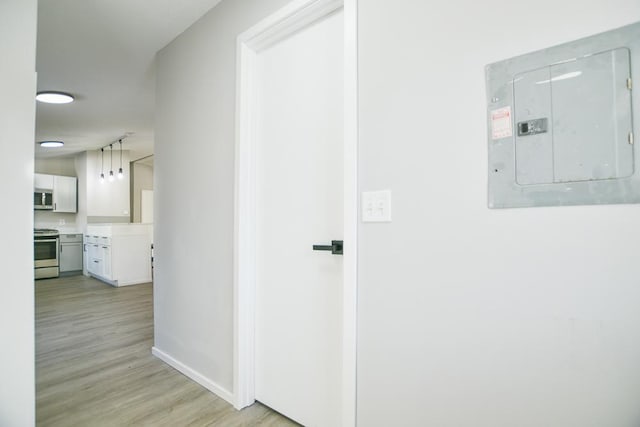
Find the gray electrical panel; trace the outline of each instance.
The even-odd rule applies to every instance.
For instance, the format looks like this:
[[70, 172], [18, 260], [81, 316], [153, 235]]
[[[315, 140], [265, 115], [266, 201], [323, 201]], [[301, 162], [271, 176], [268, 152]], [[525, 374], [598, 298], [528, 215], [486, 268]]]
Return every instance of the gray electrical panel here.
[[488, 174], [488, 206], [494, 208], [622, 203], [640, 203], [640, 153], [635, 149], [633, 111], [640, 111], [640, 106], [632, 93], [634, 80], [640, 82], [633, 65], [640, 67], [640, 22], [626, 27], [492, 64], [486, 66], [489, 165]]

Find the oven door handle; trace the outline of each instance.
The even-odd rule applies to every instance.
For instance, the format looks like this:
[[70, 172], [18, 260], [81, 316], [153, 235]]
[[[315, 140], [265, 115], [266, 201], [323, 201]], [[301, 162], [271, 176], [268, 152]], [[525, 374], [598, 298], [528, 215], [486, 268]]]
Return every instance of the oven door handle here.
[[58, 239], [54, 239], [56, 238], [52, 239], [34, 239], [34, 243], [41, 242], [41, 243], [45, 243], [54, 242], [54, 243], [58, 241]]

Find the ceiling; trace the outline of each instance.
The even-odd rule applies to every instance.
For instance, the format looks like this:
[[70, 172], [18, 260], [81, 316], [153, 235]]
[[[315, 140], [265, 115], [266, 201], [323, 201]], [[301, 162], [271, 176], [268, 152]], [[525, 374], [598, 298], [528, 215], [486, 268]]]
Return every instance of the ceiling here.
[[131, 151], [131, 161], [153, 153], [153, 125], [155, 70], [155, 54], [221, 0], [39, 0], [36, 68], [38, 75], [38, 91], [62, 91], [76, 96], [72, 104], [45, 104], [37, 102], [35, 142], [46, 140], [62, 140], [65, 144], [63, 148], [45, 149], [36, 144], [35, 158], [46, 158], [72, 155], [79, 152], [96, 149], [115, 141], [125, 135], [129, 135], [123, 142], [123, 149]]

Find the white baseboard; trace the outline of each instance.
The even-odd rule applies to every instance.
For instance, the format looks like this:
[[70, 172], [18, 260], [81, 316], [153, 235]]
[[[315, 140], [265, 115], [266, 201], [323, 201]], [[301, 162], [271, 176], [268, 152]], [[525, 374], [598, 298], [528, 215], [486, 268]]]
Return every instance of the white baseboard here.
[[218, 385], [213, 381], [164, 352], [154, 346], [152, 349], [152, 354], [158, 358], [193, 380], [224, 400], [233, 405], [234, 401], [233, 394], [224, 388]]

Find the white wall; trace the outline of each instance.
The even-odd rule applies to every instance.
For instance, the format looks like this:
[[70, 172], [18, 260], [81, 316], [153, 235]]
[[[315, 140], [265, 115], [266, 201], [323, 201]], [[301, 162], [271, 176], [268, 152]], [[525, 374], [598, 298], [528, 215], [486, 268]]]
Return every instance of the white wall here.
[[78, 180], [78, 206], [76, 222], [77, 231], [84, 232], [87, 222], [87, 178], [88, 174], [87, 167], [87, 159], [88, 153], [84, 152], [76, 155], [74, 160], [76, 173]]
[[234, 148], [236, 36], [284, 4], [286, 0], [225, 0], [159, 53], [157, 59], [157, 81], [154, 168], [155, 257], [154, 286], [155, 347], [199, 373], [209, 381], [228, 391], [232, 391], [233, 381], [233, 318], [233, 276]]
[[59, 157], [57, 158], [53, 158], [35, 159], [35, 172], [45, 174], [67, 176], [76, 176], [75, 159], [74, 157]]
[[[640, 236], [640, 205], [491, 210], [486, 208], [486, 145], [484, 68], [486, 64], [630, 23], [640, 18], [640, 5], [633, 0], [543, 1], [537, 3], [458, 0], [437, 3], [402, 0], [392, 2], [359, 2], [360, 152], [360, 190], [392, 189], [394, 222], [387, 224], [360, 224], [359, 266], [358, 417], [360, 426], [580, 427], [640, 425], [640, 309], [640, 264], [636, 261]], [[158, 54], [156, 130], [156, 217], [155, 346], [223, 388], [232, 389], [232, 260], [235, 81], [235, 36], [286, 1], [226, 0]]]
[[[130, 222], [130, 169], [129, 152], [124, 150], [122, 156], [122, 165], [124, 176], [122, 180], [117, 179], [117, 173], [120, 166], [120, 157], [119, 150], [114, 149], [113, 156], [113, 163], [111, 163], [111, 156], [109, 150], [105, 148], [103, 168], [101, 156], [98, 150], [86, 152], [86, 214], [89, 222]], [[107, 178], [112, 167], [116, 177], [112, 183]], [[101, 171], [104, 171], [105, 181], [101, 183], [99, 179]]]
[[[117, 171], [120, 166], [120, 151], [115, 147], [113, 155], [113, 166], [109, 150], [105, 149], [104, 162], [105, 183], [100, 183], [99, 178], [102, 168], [100, 152], [96, 150], [80, 153], [73, 157], [36, 159], [35, 164], [35, 172], [42, 173], [69, 176], [76, 176], [78, 180], [78, 214], [36, 211], [34, 215], [36, 228], [54, 228], [83, 231], [87, 222], [130, 222], [130, 183], [131, 175], [128, 149], [123, 151], [122, 162], [124, 177], [121, 181], [117, 179]], [[108, 177], [112, 166], [116, 177], [113, 182], [109, 182]]]
[[411, 0], [359, 2], [360, 94], [360, 188], [365, 190], [390, 188], [393, 192], [393, 222], [389, 224], [361, 224], [359, 267], [358, 418], [360, 426], [579, 427], [601, 426], [636, 427], [640, 424], [640, 267], [637, 257], [640, 234], [640, 205], [490, 210], [486, 208], [487, 156], [484, 69], [485, 64], [639, 21], [640, 4], [635, 0], [554, 1], [522, 2], [455, 0], [436, 3]]
[[131, 186], [132, 190], [131, 201], [132, 222], [138, 223], [141, 222], [141, 194], [142, 190], [153, 190], [153, 167], [149, 165], [133, 162], [131, 165], [131, 169], [132, 181]]
[[0, 6], [0, 58], [7, 58], [0, 67], [0, 91], [3, 100], [0, 104], [0, 173], [2, 205], [0, 219], [5, 226], [0, 247], [0, 266], [2, 271], [0, 305], [0, 426], [33, 426], [35, 422], [34, 350], [33, 229], [33, 200], [35, 97], [36, 85], [35, 64], [37, 0], [2, 0]]

